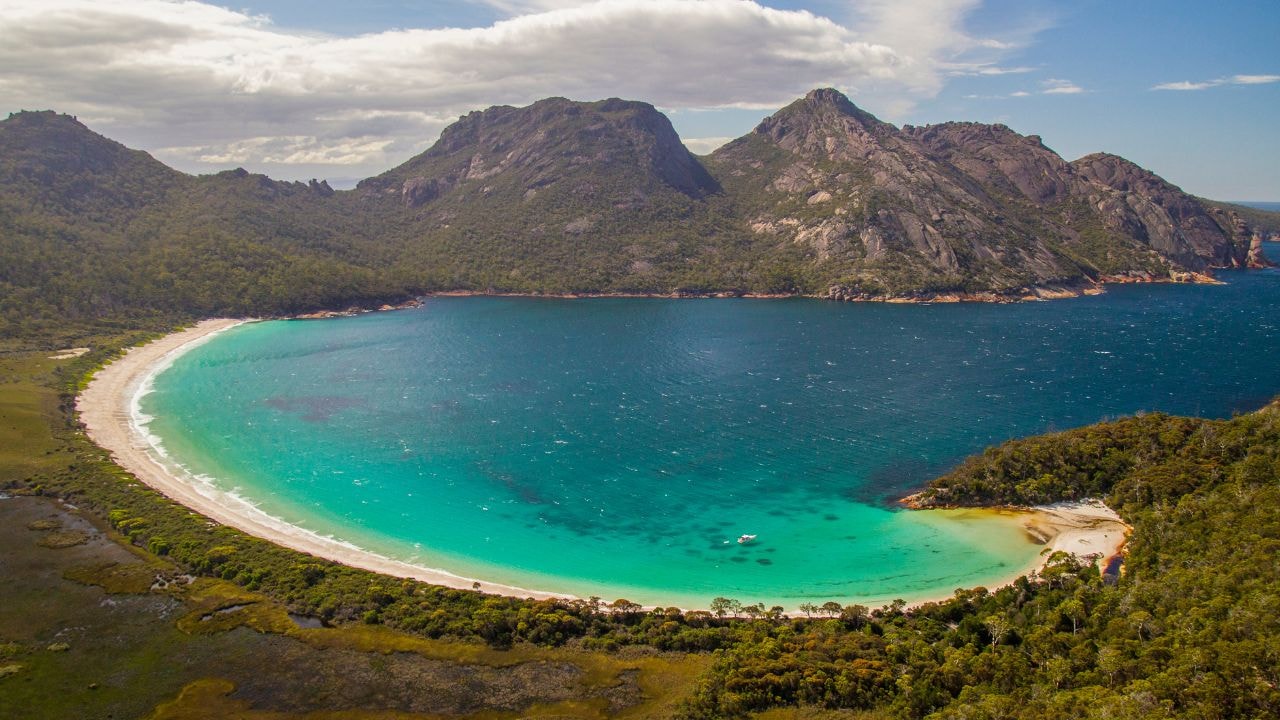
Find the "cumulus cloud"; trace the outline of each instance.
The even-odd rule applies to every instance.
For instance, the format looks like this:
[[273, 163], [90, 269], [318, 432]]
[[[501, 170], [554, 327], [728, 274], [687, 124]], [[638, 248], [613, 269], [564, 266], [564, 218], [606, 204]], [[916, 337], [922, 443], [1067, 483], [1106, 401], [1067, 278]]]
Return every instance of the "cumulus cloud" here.
[[1280, 82], [1280, 75], [1245, 75], [1241, 74], [1207, 81], [1194, 82], [1190, 81], [1182, 81], [1157, 84], [1150, 89], [1154, 90], [1187, 91], [1196, 91], [1226, 85], [1254, 85]]
[[1085, 89], [1068, 80], [1052, 78], [1042, 81], [1042, 94], [1052, 95], [1063, 94], [1080, 94], [1085, 92]]
[[1258, 84], [1266, 84], [1280, 82], [1280, 75], [1235, 75], [1229, 81], [1234, 84], [1243, 84], [1247, 85]]
[[[778, 107], [816, 86], [889, 89], [889, 113], [939, 91], [948, 70], [964, 66], [966, 52], [998, 53], [1004, 43], [966, 36], [962, 21], [980, 0], [867, 0], [845, 25], [808, 12], [771, 9], [747, 0], [480, 0], [513, 16], [483, 28], [405, 29], [343, 37], [281, 29], [268, 18], [196, 1], [134, 0], [0, 0], [0, 95], [7, 110], [49, 108], [69, 112], [126, 143], [155, 150], [161, 158], [185, 168], [233, 163], [255, 166], [351, 166], [343, 172], [377, 172], [424, 148], [448, 122], [467, 111], [495, 104], [525, 104], [552, 94], [587, 100], [619, 95], [671, 108]], [[1002, 72], [991, 57], [975, 59], [974, 72]]]

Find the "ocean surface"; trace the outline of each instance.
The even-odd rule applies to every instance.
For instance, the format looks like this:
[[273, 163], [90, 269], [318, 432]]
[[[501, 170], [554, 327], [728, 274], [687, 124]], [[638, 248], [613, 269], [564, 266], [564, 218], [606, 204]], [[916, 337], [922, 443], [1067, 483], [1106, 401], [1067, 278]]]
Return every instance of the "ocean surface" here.
[[276, 321], [240, 325], [182, 356], [158, 377], [140, 405], [172, 461], [280, 519], [397, 559], [522, 588], [702, 608], [716, 595], [795, 609], [801, 602], [914, 600], [1008, 579], [1035, 562], [1039, 551], [1011, 516], [979, 511], [900, 512], [891, 502], [973, 453], [1004, 440], [1148, 410], [1219, 418], [1258, 408], [1280, 390], [1280, 271], [1223, 272], [1223, 286], [1111, 286], [1106, 295], [1045, 303], [934, 305], [843, 304], [810, 300], [434, 298], [416, 309], [321, 321]]
[[1235, 201], [1237, 204], [1264, 210], [1276, 212], [1280, 212], [1280, 202], [1245, 201]]

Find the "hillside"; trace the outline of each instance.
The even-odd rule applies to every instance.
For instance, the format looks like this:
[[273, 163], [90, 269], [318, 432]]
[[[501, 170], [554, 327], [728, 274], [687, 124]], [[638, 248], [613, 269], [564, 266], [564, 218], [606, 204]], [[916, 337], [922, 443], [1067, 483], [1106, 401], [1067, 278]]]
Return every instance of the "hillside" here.
[[887, 295], [960, 292], [1022, 295], [1043, 288], [1074, 288], [1120, 274], [1150, 280], [1249, 264], [1253, 233], [1236, 215], [1206, 206], [1153, 175], [1118, 157], [1096, 155], [1069, 164], [1032, 136], [1022, 136], [1003, 126], [957, 123], [899, 129], [874, 118], [834, 90], [817, 90], [765, 120], [753, 133], [718, 149], [708, 162], [736, 198], [754, 233], [803, 246], [833, 284], [827, 293], [836, 298], [871, 299]]
[[1200, 200], [1119, 157], [1099, 154], [1068, 163], [1039, 142], [1005, 127], [967, 123], [897, 128], [866, 113], [835, 90], [816, 90], [763, 121], [754, 131], [702, 159], [688, 153], [665, 116], [646, 103], [613, 99], [588, 103], [551, 98], [523, 108], [495, 107], [460, 118], [427, 151], [349, 191], [336, 192], [323, 183], [280, 182], [239, 170], [194, 178], [101, 136], [71, 117], [48, 112], [21, 112], [0, 123], [0, 336], [23, 336], [54, 326], [141, 317], [178, 319], [232, 313], [268, 315], [376, 304], [441, 290], [526, 293], [801, 294], [839, 299], [1005, 299], [1073, 294], [1106, 280], [1195, 280], [1214, 269], [1252, 265], [1271, 214]]

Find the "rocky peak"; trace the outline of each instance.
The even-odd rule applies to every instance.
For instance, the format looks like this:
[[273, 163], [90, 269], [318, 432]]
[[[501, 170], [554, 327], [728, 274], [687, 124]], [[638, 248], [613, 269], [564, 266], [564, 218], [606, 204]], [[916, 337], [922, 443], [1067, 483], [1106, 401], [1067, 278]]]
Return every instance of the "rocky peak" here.
[[1099, 186], [1114, 191], [1111, 195], [1095, 196], [1094, 203], [1106, 224], [1136, 236], [1164, 256], [1185, 267], [1197, 271], [1213, 267], [1239, 267], [1248, 264], [1250, 230], [1246, 227], [1236, 228], [1229, 217], [1216, 217], [1205, 205], [1155, 174], [1122, 157], [1105, 153], [1094, 153], [1072, 162], [1071, 166], [1083, 177]]
[[1057, 203], [1068, 197], [1079, 184], [1067, 162], [1043, 144], [1039, 136], [1024, 136], [1001, 124], [986, 124], [970, 122], [948, 122], [935, 125], [903, 128], [902, 133], [923, 146], [928, 154], [955, 167], [984, 185], [1014, 196], [1020, 195], [1042, 205]]
[[786, 149], [830, 152], [834, 146], [852, 144], [859, 147], [878, 143], [882, 139], [898, 133], [895, 127], [878, 119], [873, 115], [859, 108], [842, 93], [832, 88], [815, 89], [764, 120], [755, 129], [753, 133], [766, 136]]
[[1107, 153], [1094, 153], [1073, 161], [1071, 165], [1086, 178], [1116, 190], [1125, 192], [1164, 193], [1182, 191], [1153, 173], [1122, 157]]
[[185, 177], [141, 151], [132, 150], [89, 129], [73, 116], [47, 111], [14, 113], [0, 123], [0, 157], [4, 157], [5, 172], [0, 173], [0, 185], [73, 214], [84, 213], [105, 205], [117, 204], [134, 210], [155, 202]]
[[650, 104], [613, 98], [595, 102], [577, 102], [561, 98], [548, 98], [522, 108], [499, 106], [467, 114], [445, 130], [429, 150], [388, 173], [361, 184], [364, 189], [400, 189], [407, 204], [413, 206], [428, 202], [467, 182], [516, 177], [526, 190], [536, 191], [576, 174], [638, 171], [671, 188], [694, 198], [718, 191], [718, 185], [682, 143], [667, 118]]
[[15, 159], [33, 171], [67, 174], [88, 173], [111, 173], [117, 171], [120, 166], [136, 162], [153, 163], [157, 170], [165, 167], [144, 152], [133, 150], [94, 132], [78, 121], [76, 117], [51, 111], [24, 111], [10, 114], [7, 120], [0, 124], [0, 146], [8, 158]]

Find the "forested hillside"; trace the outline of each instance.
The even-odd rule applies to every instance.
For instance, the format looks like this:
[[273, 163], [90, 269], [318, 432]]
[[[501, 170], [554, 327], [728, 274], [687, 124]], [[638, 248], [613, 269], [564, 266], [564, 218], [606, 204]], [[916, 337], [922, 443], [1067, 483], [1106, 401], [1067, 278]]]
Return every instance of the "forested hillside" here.
[[463, 116], [426, 152], [350, 191], [333, 191], [325, 182], [280, 182], [238, 170], [193, 178], [91, 131], [74, 118], [49, 112], [22, 112], [0, 123], [0, 338], [102, 322], [163, 322], [226, 314], [275, 315], [373, 305], [443, 290], [535, 294], [799, 294], [848, 300], [947, 299], [1007, 300], [1072, 294], [1107, 280], [1198, 281], [1215, 268], [1255, 265], [1271, 214], [1200, 201], [1120, 157], [1099, 154], [1068, 164], [1039, 141], [1001, 126], [959, 123], [904, 129], [877, 120], [834, 90], [817, 90], [774, 114], [751, 133], [702, 159], [688, 153], [665, 116], [648, 104], [614, 99], [586, 104], [553, 97], [523, 108], [497, 107]]

